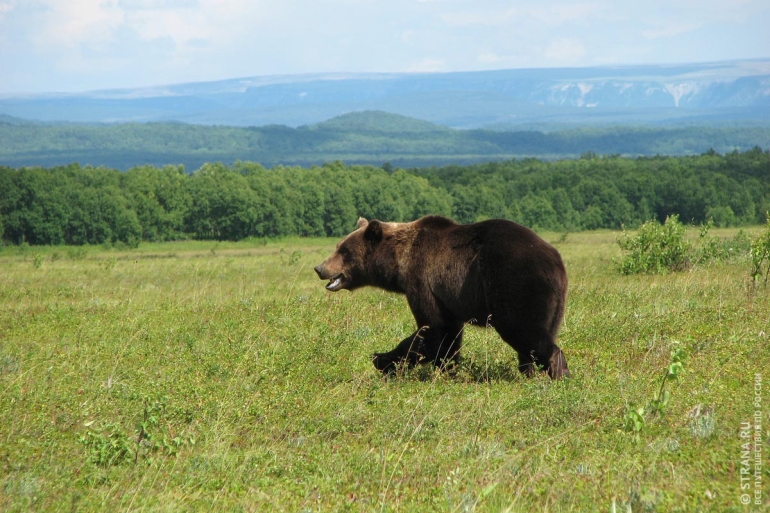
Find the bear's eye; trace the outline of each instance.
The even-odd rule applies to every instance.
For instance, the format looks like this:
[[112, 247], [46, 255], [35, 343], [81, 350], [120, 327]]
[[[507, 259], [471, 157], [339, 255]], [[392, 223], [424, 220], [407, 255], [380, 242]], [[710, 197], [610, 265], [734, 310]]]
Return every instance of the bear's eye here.
[[345, 247], [341, 247], [338, 251], [344, 262], [345, 260], [346, 262], [350, 260], [351, 254], [349, 249]]

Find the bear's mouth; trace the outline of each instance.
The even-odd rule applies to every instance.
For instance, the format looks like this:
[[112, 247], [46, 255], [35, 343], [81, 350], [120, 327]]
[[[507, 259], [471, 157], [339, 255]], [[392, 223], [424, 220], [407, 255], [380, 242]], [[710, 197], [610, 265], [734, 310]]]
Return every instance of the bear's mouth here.
[[326, 289], [330, 291], [337, 291], [343, 288], [344, 282], [343, 284], [344, 274], [340, 273], [340, 274], [331, 279], [327, 285], [326, 284]]

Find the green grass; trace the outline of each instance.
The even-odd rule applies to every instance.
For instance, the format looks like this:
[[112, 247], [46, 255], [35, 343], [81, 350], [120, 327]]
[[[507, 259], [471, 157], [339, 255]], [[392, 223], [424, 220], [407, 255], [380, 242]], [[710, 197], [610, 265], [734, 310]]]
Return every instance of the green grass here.
[[[405, 298], [375, 290], [328, 294], [311, 269], [333, 249], [336, 240], [290, 239], [270, 242], [142, 244], [138, 249], [5, 247], [0, 252], [0, 509], [8, 511], [106, 511], [612, 511], [746, 511], [740, 501], [741, 422], [752, 418], [755, 374], [770, 368], [770, 289], [750, 289], [747, 259], [661, 276], [617, 276], [611, 262], [620, 255], [613, 231], [571, 234], [557, 243], [571, 276], [567, 312], [560, 338], [573, 378], [557, 382], [522, 378], [515, 370], [513, 351], [490, 329], [468, 327], [462, 366], [451, 376], [421, 367], [387, 380], [378, 375], [368, 359], [373, 352], [387, 350], [414, 328]], [[676, 340], [686, 353], [682, 377], [666, 385], [672, 396], [663, 414], [647, 415], [640, 431], [623, 429], [631, 407], [650, 403], [659, 389]], [[770, 478], [764, 456], [764, 504], [754, 510], [768, 509]], [[764, 435], [766, 440], [770, 400], [764, 399]]]

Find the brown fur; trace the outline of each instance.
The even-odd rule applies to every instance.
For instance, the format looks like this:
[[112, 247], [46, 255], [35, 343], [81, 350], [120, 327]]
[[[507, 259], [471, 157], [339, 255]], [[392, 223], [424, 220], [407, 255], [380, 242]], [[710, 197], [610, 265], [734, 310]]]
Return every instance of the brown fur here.
[[335, 252], [315, 269], [320, 278], [330, 280], [326, 288], [333, 291], [371, 286], [405, 294], [419, 328], [389, 352], [375, 354], [373, 360], [376, 367], [383, 372], [392, 372], [401, 361], [410, 366], [425, 360], [442, 367], [452, 363], [459, 357], [464, 324], [492, 325], [506, 342], [518, 352], [520, 370], [530, 376], [539, 365], [553, 378], [569, 375], [565, 357], [554, 341], [563, 318], [568, 279], [559, 252], [526, 227], [504, 220], [491, 220], [461, 226], [448, 218], [428, 216], [410, 223], [386, 223], [359, 219], [358, 228], [339, 243]]

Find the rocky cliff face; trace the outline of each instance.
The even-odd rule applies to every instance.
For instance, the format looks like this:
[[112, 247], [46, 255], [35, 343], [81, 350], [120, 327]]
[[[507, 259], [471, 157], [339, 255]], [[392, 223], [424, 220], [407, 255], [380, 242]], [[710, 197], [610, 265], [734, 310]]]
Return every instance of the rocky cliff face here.
[[733, 79], [729, 78], [657, 80], [616, 80], [568, 81], [540, 88], [532, 91], [531, 100], [543, 105], [567, 105], [586, 108], [609, 107], [642, 108], [646, 107], [665, 108], [671, 107], [694, 108], [747, 107], [758, 105], [770, 105], [770, 76], [755, 76]]

